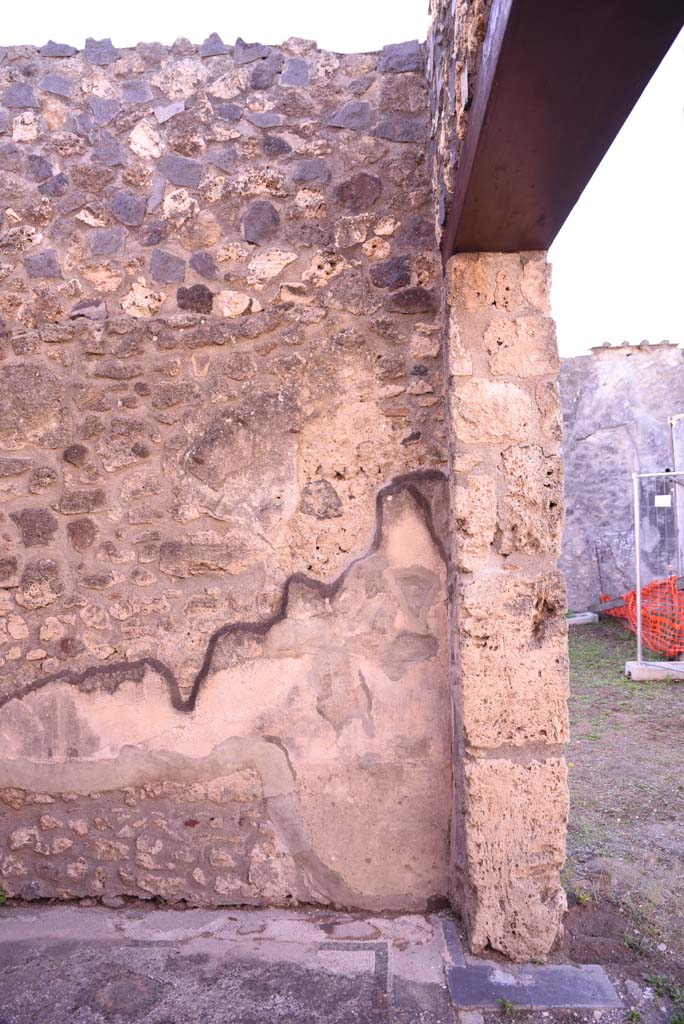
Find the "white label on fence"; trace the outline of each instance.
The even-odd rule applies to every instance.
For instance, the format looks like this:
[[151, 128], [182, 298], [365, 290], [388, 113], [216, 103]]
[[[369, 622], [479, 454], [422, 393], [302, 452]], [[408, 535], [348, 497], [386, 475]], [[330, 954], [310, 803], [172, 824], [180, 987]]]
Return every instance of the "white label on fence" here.
[[663, 507], [667, 508], [671, 507], [671, 494], [661, 494], [659, 495], [655, 495], [655, 507]]

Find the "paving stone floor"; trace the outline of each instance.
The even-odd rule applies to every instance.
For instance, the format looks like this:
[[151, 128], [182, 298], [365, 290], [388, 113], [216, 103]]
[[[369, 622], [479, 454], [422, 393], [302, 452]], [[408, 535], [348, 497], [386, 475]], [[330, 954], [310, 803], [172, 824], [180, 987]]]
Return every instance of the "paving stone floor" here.
[[[176, 910], [130, 906], [119, 909], [37, 905], [5, 908], [0, 912], [0, 1024], [220, 1024], [431, 1024], [450, 1024], [457, 1019], [446, 978], [459, 987], [475, 984], [478, 996], [495, 1005], [498, 995], [487, 981], [487, 964], [462, 955], [457, 930], [446, 915], [378, 917], [321, 911]], [[492, 983], [516, 986], [515, 973], [502, 973], [501, 965], [489, 964]]]

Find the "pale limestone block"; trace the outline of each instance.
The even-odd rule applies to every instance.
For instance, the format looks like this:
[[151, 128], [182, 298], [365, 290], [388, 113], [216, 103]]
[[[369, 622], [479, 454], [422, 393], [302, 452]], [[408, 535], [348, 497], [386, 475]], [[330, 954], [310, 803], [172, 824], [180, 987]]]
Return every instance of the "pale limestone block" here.
[[503, 451], [502, 458], [506, 495], [502, 505], [499, 524], [502, 535], [499, 550], [503, 555], [518, 551], [559, 555], [563, 524], [563, 462], [559, 456], [545, 455], [543, 449], [537, 445], [511, 446]]
[[568, 815], [568, 794], [565, 761], [558, 757], [520, 764], [507, 759], [473, 761], [465, 765], [465, 851], [469, 875], [466, 891], [465, 916], [469, 923], [470, 942], [473, 952], [480, 953], [489, 945], [515, 961], [542, 960], [548, 955], [560, 928], [567, 901], [558, 876], [565, 857], [565, 838]]
[[448, 351], [448, 359], [449, 373], [454, 376], [471, 376], [473, 371], [472, 360], [463, 343], [459, 326], [456, 317], [452, 315], [449, 322]]
[[538, 383], [535, 389], [535, 397], [537, 406], [541, 415], [541, 427], [543, 438], [556, 445], [562, 441], [563, 433], [562, 412], [559, 387], [557, 381], [545, 381]]
[[457, 568], [469, 573], [481, 568], [487, 563], [494, 540], [497, 524], [497, 507], [496, 482], [491, 476], [478, 475], [470, 477], [465, 485], [454, 487], [454, 501], [453, 506], [457, 533], [455, 555]]
[[524, 316], [514, 319], [498, 316], [491, 320], [484, 334], [484, 346], [489, 355], [489, 363], [491, 371], [495, 376], [518, 377], [538, 376], [558, 373], [560, 366], [557, 348], [555, 323], [550, 317], [534, 316]]
[[[545, 313], [551, 313], [550, 293], [551, 289], [551, 269], [545, 252], [523, 254], [523, 268], [521, 284], [521, 291], [527, 303]], [[526, 260], [524, 256], [530, 256]]]
[[480, 379], [472, 379], [456, 388], [453, 407], [453, 424], [456, 441], [462, 443], [481, 443], [523, 441], [533, 438], [536, 425], [535, 409], [528, 393], [513, 383]]
[[467, 312], [474, 312], [492, 305], [495, 299], [495, 272], [494, 263], [490, 255], [463, 253], [455, 256], [448, 262], [446, 278], [446, 289], [447, 301], [450, 306], [463, 309]]
[[130, 134], [129, 139], [129, 145], [131, 149], [135, 154], [143, 159], [153, 159], [161, 156], [163, 149], [163, 144], [162, 139], [158, 132], [144, 119], [139, 121]]
[[523, 746], [529, 744], [562, 744], [568, 740], [567, 700], [568, 688], [567, 629], [565, 619], [566, 603], [563, 576], [554, 571], [535, 578], [503, 570], [480, 575], [471, 583], [462, 583], [459, 589], [459, 634], [462, 722], [466, 743], [472, 748], [491, 749], [503, 746]]

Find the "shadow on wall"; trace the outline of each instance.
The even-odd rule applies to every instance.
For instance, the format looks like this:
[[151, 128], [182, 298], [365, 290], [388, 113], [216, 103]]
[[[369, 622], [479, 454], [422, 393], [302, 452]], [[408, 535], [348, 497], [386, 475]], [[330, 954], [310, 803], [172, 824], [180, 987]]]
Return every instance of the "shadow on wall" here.
[[0, 716], [3, 844], [11, 851], [2, 868], [8, 893], [24, 896], [97, 895], [103, 891], [203, 903], [315, 902], [373, 909], [417, 909], [446, 894], [451, 780], [447, 673], [445, 552], [440, 537], [445, 515], [445, 476], [439, 471], [421, 471], [394, 480], [378, 493], [376, 530], [370, 548], [329, 585], [298, 573], [287, 579], [278, 611], [267, 621], [228, 625], [214, 633], [189, 698], [181, 699], [173, 672], [153, 659], [43, 678], [5, 701]]

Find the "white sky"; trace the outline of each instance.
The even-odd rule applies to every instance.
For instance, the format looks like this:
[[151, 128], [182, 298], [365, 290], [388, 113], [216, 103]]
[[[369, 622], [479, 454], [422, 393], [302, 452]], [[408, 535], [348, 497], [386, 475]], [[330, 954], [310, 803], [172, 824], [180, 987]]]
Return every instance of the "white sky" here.
[[[661, 65], [561, 231], [550, 252], [554, 268], [553, 305], [562, 355], [574, 355], [605, 341], [669, 340], [684, 344], [684, 31]], [[191, 4], [184, 0], [120, 0], [110, 5], [87, 0], [68, 0], [63, 4], [40, 0], [4, 11], [0, 31], [0, 45], [44, 43], [49, 38], [81, 47], [86, 36], [111, 37], [115, 45], [128, 46], [147, 40], [169, 44], [181, 34], [198, 43], [215, 30], [229, 44], [240, 34], [247, 41], [278, 43], [293, 35], [316, 39], [321, 47], [341, 52], [375, 50], [385, 44], [427, 36], [427, 0], [347, 0], [333, 4], [318, 0], [225, 0]]]

